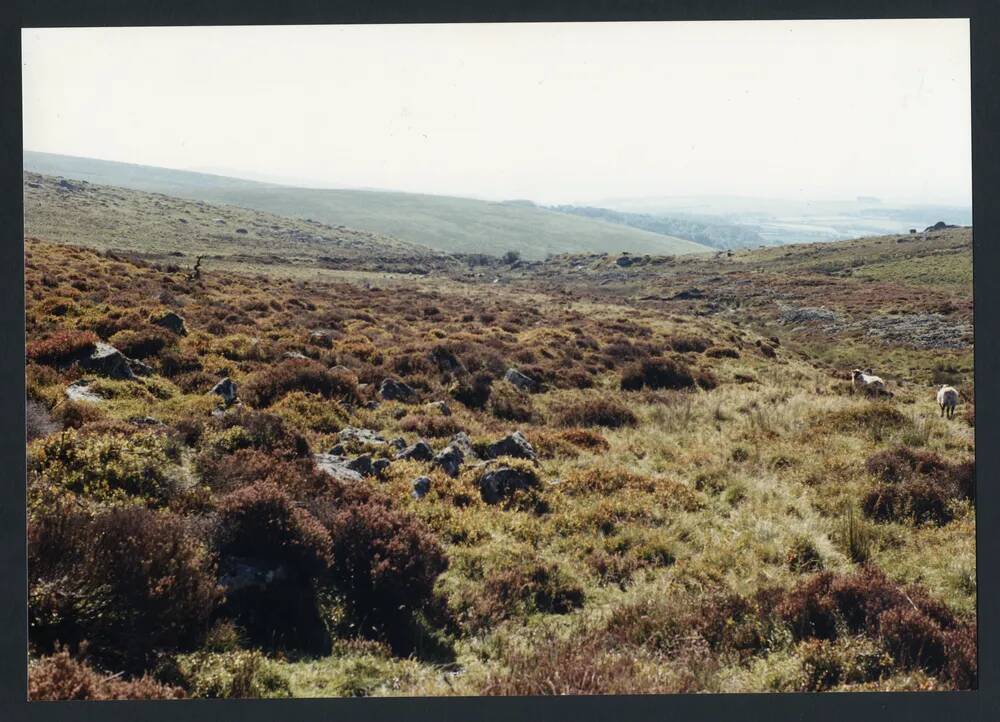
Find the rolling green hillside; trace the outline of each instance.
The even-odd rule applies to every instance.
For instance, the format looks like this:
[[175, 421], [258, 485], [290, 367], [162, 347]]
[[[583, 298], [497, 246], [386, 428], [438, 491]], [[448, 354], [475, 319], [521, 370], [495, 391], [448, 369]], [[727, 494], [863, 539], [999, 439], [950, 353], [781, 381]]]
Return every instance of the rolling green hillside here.
[[378, 191], [309, 189], [267, 184], [213, 175], [25, 151], [24, 168], [28, 171], [219, 204], [228, 204], [299, 219], [311, 219], [334, 227], [343, 226], [384, 234], [446, 252], [500, 254], [517, 250], [524, 258], [539, 259], [549, 254], [624, 251], [642, 254], [686, 254], [712, 251], [707, 247], [690, 241], [584, 217], [577, 217], [519, 203], [502, 203], [454, 197]]

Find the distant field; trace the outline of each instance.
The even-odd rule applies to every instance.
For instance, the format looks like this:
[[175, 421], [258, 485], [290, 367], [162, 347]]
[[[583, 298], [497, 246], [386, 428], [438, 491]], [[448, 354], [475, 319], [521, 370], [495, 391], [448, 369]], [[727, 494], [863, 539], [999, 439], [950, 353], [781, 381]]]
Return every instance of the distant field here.
[[29, 171], [220, 204], [228, 204], [300, 219], [311, 219], [332, 226], [344, 226], [379, 233], [447, 252], [501, 254], [512, 250], [529, 259], [540, 259], [549, 254], [602, 251], [647, 254], [682, 254], [708, 252], [712, 249], [694, 242], [593, 219], [578, 217], [520, 204], [506, 204], [463, 198], [377, 191], [307, 189], [273, 185], [204, 174], [39, 153], [24, 152], [24, 168]]

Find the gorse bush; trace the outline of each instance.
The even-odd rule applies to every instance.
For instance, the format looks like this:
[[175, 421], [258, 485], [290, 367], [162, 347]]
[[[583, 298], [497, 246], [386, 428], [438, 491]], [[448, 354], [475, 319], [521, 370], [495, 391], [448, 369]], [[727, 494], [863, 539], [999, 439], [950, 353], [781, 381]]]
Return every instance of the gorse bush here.
[[220, 597], [213, 566], [207, 550], [195, 540], [182, 520], [172, 514], [133, 506], [105, 509], [93, 515], [61, 502], [31, 515], [28, 531], [29, 597], [29, 623], [31, 643], [42, 653], [52, 653], [60, 642], [76, 650], [83, 641], [89, 642], [88, 655], [113, 669], [141, 671], [162, 651], [194, 648], [201, 640]]
[[101, 502], [132, 499], [156, 505], [165, 503], [170, 493], [172, 485], [167, 475], [168, 461], [165, 436], [155, 433], [134, 433], [129, 436], [116, 434], [92, 435], [69, 429], [39, 441], [31, 450], [29, 467], [34, 485], [50, 485]]
[[28, 696], [31, 701], [82, 700], [174, 699], [185, 697], [184, 691], [178, 687], [165, 685], [148, 676], [132, 679], [123, 679], [115, 675], [106, 675], [97, 671], [84, 662], [71, 656], [68, 650], [62, 649], [54, 654], [32, 661], [28, 668]]
[[80, 359], [90, 353], [95, 349], [98, 338], [92, 331], [61, 330], [41, 339], [30, 341], [26, 348], [27, 360], [42, 364], [55, 365], [64, 365]]
[[259, 408], [266, 407], [286, 394], [295, 391], [299, 391], [317, 394], [325, 398], [333, 398], [349, 404], [357, 402], [357, 379], [347, 371], [329, 369], [315, 361], [304, 359], [288, 359], [251, 375], [241, 389], [241, 395], [247, 403]]

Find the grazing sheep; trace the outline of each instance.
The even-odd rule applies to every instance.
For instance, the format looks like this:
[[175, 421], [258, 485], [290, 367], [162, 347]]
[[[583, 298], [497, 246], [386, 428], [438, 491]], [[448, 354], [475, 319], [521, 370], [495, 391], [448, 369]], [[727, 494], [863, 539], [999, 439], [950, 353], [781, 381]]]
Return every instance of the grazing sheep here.
[[937, 401], [941, 409], [941, 417], [945, 416], [946, 412], [949, 419], [953, 418], [955, 408], [959, 400], [959, 396], [958, 392], [954, 387], [947, 385], [942, 385], [937, 394]]
[[887, 390], [885, 382], [881, 377], [873, 375], [870, 368], [863, 371], [855, 368], [852, 372], [852, 379], [854, 390], [861, 390], [870, 395], [877, 397], [883, 395], [891, 397], [893, 394]]

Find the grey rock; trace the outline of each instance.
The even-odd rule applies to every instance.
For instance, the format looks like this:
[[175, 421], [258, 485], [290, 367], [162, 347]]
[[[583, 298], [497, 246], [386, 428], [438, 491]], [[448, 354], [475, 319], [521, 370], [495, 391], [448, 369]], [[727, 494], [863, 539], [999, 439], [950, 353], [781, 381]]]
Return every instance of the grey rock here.
[[448, 446], [455, 447], [460, 450], [467, 461], [475, 460], [479, 459], [474, 449], [470, 438], [466, 432], [460, 431], [453, 436], [450, 440]]
[[92, 390], [90, 382], [83, 380], [79, 380], [69, 384], [65, 390], [65, 394], [71, 401], [80, 401], [94, 403], [101, 403], [104, 399]]
[[405, 401], [411, 399], [415, 393], [411, 387], [404, 383], [390, 378], [385, 378], [379, 388], [379, 393], [383, 399]]
[[433, 457], [433, 462], [444, 470], [446, 474], [452, 477], [457, 477], [465, 458], [462, 450], [458, 446], [450, 445]]
[[232, 404], [235, 400], [237, 396], [237, 386], [228, 376], [221, 380], [212, 388], [210, 393], [219, 395], [227, 405]]
[[186, 328], [185, 321], [183, 317], [173, 311], [169, 311], [159, 316], [151, 319], [152, 323], [165, 328], [178, 335], [186, 336], [188, 332]]
[[394, 457], [398, 460], [403, 460], [407, 459], [421, 461], [429, 461], [433, 459], [434, 453], [429, 444], [423, 440], [419, 441], [397, 453]]
[[348, 469], [355, 471], [363, 477], [372, 475], [372, 459], [370, 454], [363, 454], [348, 462], [346, 465]]
[[128, 366], [135, 376], [149, 376], [153, 374], [154, 370], [151, 366], [140, 360], [127, 358]]
[[412, 496], [416, 499], [421, 499], [430, 491], [431, 481], [427, 476], [420, 476], [412, 482]]
[[405, 441], [402, 437], [397, 437], [388, 442], [389, 446], [397, 451], [401, 451], [406, 448], [407, 445]]
[[336, 456], [342, 456], [346, 454], [346, 450], [342, 444], [336, 444], [326, 453]]
[[532, 460], [536, 460], [536, 455], [531, 445], [519, 430], [495, 442], [488, 447], [488, 452], [491, 457], [507, 456]]
[[370, 429], [348, 426], [341, 430], [338, 434], [338, 439], [342, 442], [353, 442], [363, 444], [383, 445], [387, 443], [385, 439], [375, 431]]
[[486, 471], [479, 479], [478, 484], [482, 499], [489, 504], [495, 504], [510, 496], [516, 490], [529, 488], [536, 485], [534, 477], [522, 471], [505, 466]]
[[524, 374], [513, 368], [508, 368], [504, 376], [504, 379], [522, 391], [531, 392], [536, 391], [539, 386], [538, 382]]
[[308, 360], [310, 358], [300, 352], [294, 351], [288, 351], [283, 354], [283, 358], [287, 359]]
[[136, 377], [129, 364], [129, 360], [117, 349], [109, 344], [98, 341], [93, 352], [80, 362], [81, 368], [113, 379], [132, 380]]
[[374, 476], [380, 479], [384, 478], [386, 472], [390, 465], [390, 461], [387, 459], [382, 458], [372, 461], [372, 471]]
[[350, 482], [360, 482], [363, 476], [357, 471], [351, 468], [348, 461], [342, 457], [334, 456], [326, 454], [314, 454], [314, 458], [317, 468], [338, 480]]

